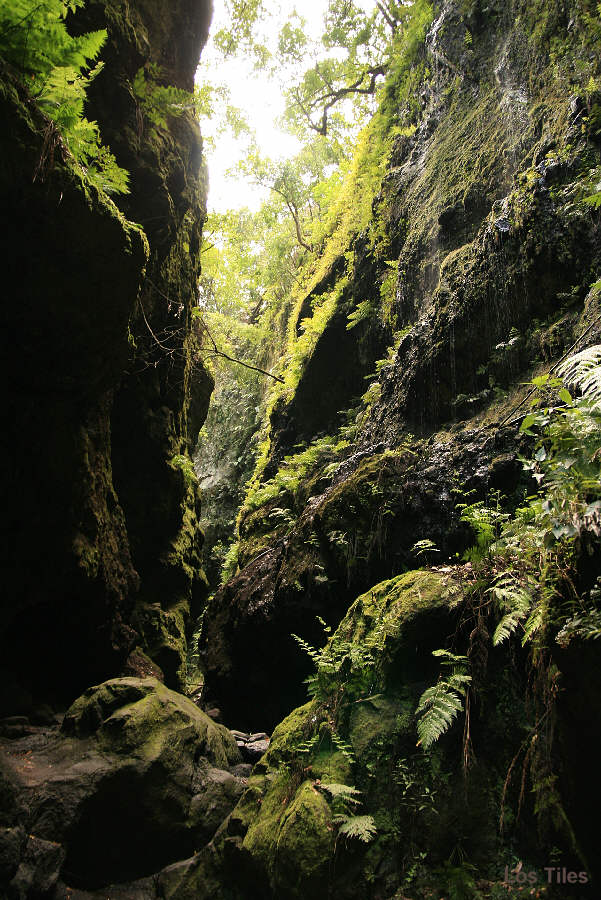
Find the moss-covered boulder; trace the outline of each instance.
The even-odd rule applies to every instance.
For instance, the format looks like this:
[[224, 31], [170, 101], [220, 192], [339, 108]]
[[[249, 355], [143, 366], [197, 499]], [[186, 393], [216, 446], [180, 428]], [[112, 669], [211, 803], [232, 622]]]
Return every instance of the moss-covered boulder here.
[[[458, 837], [459, 821], [467, 801], [452, 782], [453, 749], [426, 755], [417, 748], [415, 712], [420, 693], [437, 678], [437, 665], [432, 653], [458, 628], [470, 586], [468, 569], [413, 571], [378, 584], [357, 599], [320, 656], [311, 701], [288, 716], [274, 731], [269, 750], [254, 770], [245, 794], [215, 839], [212, 849], [206, 850], [185, 870], [181, 867], [164, 875], [174, 898], [204, 897], [205, 886], [218, 877], [227, 897], [265, 896], [299, 900], [305, 898], [393, 896], [372, 892], [372, 884], [387, 889], [424, 856], [440, 840], [445, 848], [466, 836], [481, 848], [494, 842], [494, 826], [483, 833], [481, 820], [463, 824], [463, 837]], [[498, 776], [488, 773], [480, 790], [499, 789]], [[439, 826], [433, 797], [449, 806]], [[241, 885], [245, 877], [252, 886], [248, 896]], [[428, 828], [437, 839], [424, 838]]]
[[130, 678], [115, 679], [90, 689], [67, 710], [60, 732], [34, 733], [19, 740], [5, 741], [1, 749], [3, 768], [22, 809], [3, 836], [6, 874], [20, 880], [30, 878], [32, 886], [40, 875], [25, 856], [12, 862], [21, 824], [33, 840], [50, 843], [59, 850], [54, 876], [75, 889], [93, 889], [116, 882], [127, 882], [154, 873], [167, 864], [197, 851], [208, 841], [239, 798], [246, 782], [230, 771], [240, 762], [238, 747], [228, 729], [213, 722], [188, 699], [172, 691], [153, 678]]

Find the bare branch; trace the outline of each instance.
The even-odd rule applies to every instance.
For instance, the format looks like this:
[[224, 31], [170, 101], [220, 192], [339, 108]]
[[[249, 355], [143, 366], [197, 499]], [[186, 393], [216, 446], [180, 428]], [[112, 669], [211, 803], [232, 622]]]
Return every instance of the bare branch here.
[[220, 350], [215, 347], [207, 350], [207, 348], [201, 348], [201, 351], [209, 352], [222, 358], [240, 365], [250, 370], [255, 371], [268, 377], [280, 383], [285, 384], [284, 379], [269, 372], [268, 371], [231, 356]]
[[[217, 344], [204, 319], [201, 318], [196, 320], [204, 331], [212, 345], [210, 348], [200, 348], [198, 352], [208, 352], [244, 367], [250, 370], [255, 371], [283, 384], [285, 380], [280, 377], [273, 374], [262, 368], [233, 357], [218, 348]], [[151, 336], [158, 347], [169, 357], [179, 356], [185, 359], [185, 355], [180, 348], [171, 348], [162, 343], [153, 330], [147, 318], [141, 298], [138, 299], [144, 322]], [[154, 284], [151, 279], [147, 277], [147, 280], [156, 291], [171, 305], [173, 301]], [[175, 333], [181, 332], [183, 329], [177, 329]]]
[[394, 35], [397, 30], [398, 23], [390, 14], [379, 0], [376, 0], [376, 6], [382, 15], [388, 25], [391, 29]]
[[294, 223], [298, 244], [310, 253], [313, 248], [305, 239], [303, 235], [298, 207], [296, 205], [284, 191], [269, 180], [264, 178], [256, 177], [255, 180], [257, 184], [268, 188], [278, 194], [284, 201], [290, 213]]
[[[301, 101], [298, 91], [294, 92], [293, 99], [303, 114], [310, 128], [323, 136], [327, 136], [328, 122], [328, 116], [330, 109], [347, 96], [354, 95], [373, 95], [376, 89], [378, 77], [384, 76], [388, 68], [387, 63], [365, 69], [353, 83], [337, 89], [329, 82], [323, 73], [319, 73], [328, 90], [323, 92], [307, 101]], [[312, 119], [310, 111], [323, 105], [321, 120], [317, 123]], [[370, 80], [366, 87], [362, 86], [368, 76]]]

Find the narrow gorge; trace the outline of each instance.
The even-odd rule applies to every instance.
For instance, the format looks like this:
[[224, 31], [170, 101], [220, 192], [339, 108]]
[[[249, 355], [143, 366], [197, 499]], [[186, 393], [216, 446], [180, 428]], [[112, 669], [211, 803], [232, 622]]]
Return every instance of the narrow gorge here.
[[[307, 219], [288, 201], [286, 279], [273, 261], [272, 283], [241, 317], [243, 341], [256, 325], [255, 356], [232, 362], [202, 305], [208, 288], [207, 169], [194, 94], [197, 68], [211, 29], [212, 0], [0, 0], [0, 159], [5, 269], [2, 339], [7, 414], [3, 431], [4, 588], [0, 632], [0, 899], [33, 900], [497, 900], [508, 897], [595, 899], [599, 894], [601, 847], [596, 831], [601, 779], [596, 754], [601, 738], [601, 9], [591, 0], [440, 0], [377, 4], [389, 47], [372, 108], [338, 175], [325, 156], [331, 187]], [[239, 239], [250, 262], [258, 267], [258, 251], [241, 227]], [[227, 3], [235, 30], [252, 4]]]

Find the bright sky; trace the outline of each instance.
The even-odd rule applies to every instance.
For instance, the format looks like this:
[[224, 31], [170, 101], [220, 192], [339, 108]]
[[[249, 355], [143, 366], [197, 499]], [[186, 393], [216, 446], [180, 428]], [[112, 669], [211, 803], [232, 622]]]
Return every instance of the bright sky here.
[[[212, 78], [226, 84], [230, 91], [232, 104], [241, 109], [255, 129], [261, 152], [275, 159], [293, 156], [301, 147], [294, 137], [279, 130], [274, 122], [283, 113], [284, 105], [280, 86], [277, 81], [260, 72], [254, 71], [252, 61], [232, 59], [224, 63], [218, 56], [211, 38], [203, 53], [199, 79], [203, 78], [203, 67], [207, 67]], [[236, 141], [230, 134], [216, 135], [217, 122], [202, 122], [204, 136], [216, 136], [216, 150], [205, 147], [209, 168], [209, 211], [220, 211], [247, 206], [256, 210], [269, 193], [267, 189], [258, 187], [241, 178], [231, 179], [224, 174], [244, 155], [245, 140]], [[310, 13], [304, 3], [298, 3], [299, 12], [306, 18], [312, 37], [318, 37], [321, 30], [323, 16], [329, 0], [310, 0]], [[270, 32], [276, 35], [295, 5], [294, 0], [270, 0]], [[228, 25], [224, 0], [216, 0], [211, 35]], [[356, 0], [357, 4], [367, 11], [373, 10], [376, 0]]]

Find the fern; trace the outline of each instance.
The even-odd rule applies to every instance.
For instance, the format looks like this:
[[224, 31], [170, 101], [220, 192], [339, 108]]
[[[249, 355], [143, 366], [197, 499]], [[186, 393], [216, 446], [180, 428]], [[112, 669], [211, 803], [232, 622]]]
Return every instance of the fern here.
[[410, 552], [414, 554], [417, 557], [429, 553], [438, 553], [440, 552], [433, 541], [429, 539], [424, 539], [415, 543], [412, 547]]
[[352, 746], [341, 738], [336, 731], [332, 731], [331, 737], [334, 745], [352, 765], [357, 761], [356, 760]]
[[595, 609], [584, 613], [574, 616], [567, 621], [556, 637], [556, 642], [562, 647], [567, 647], [573, 637], [586, 640], [601, 638], [601, 610]]
[[375, 311], [371, 300], [367, 299], [359, 302], [356, 308], [348, 315], [348, 319], [346, 329], [350, 330], [363, 321], [367, 320], [372, 317]]
[[323, 651], [317, 649], [308, 644], [306, 641], [296, 634], [292, 633], [291, 636], [297, 643], [305, 653], [307, 653], [317, 666], [321, 660], [323, 655]]
[[360, 840], [365, 843], [369, 843], [375, 836], [377, 832], [376, 826], [373, 817], [369, 815], [357, 816], [345, 816], [342, 815], [334, 817], [334, 822], [339, 825], [338, 834], [347, 838]]
[[432, 655], [439, 657], [443, 666], [452, 670], [448, 675], [440, 677], [436, 684], [429, 688], [421, 695], [416, 712], [420, 717], [417, 724], [418, 738], [417, 746], [427, 749], [445, 733], [463, 708], [463, 699], [467, 686], [471, 681], [471, 676], [466, 674], [467, 668], [467, 657], [455, 655], [445, 650], [435, 650]]
[[[496, 646], [508, 639], [515, 631], [521, 621], [527, 618], [531, 611], [533, 600], [533, 585], [530, 580], [524, 584], [511, 572], [505, 572], [498, 576], [493, 585], [486, 591], [494, 596], [502, 610], [506, 611], [496, 628], [493, 637], [493, 645]], [[529, 637], [541, 625], [532, 615], [528, 622], [526, 631]]]
[[353, 838], [367, 843], [372, 840], [376, 833], [376, 827], [373, 817], [368, 815], [356, 815], [352, 810], [362, 803], [359, 799], [362, 792], [353, 786], [340, 783], [326, 783], [316, 782], [315, 787], [328, 794], [332, 802], [334, 811], [333, 821], [338, 827], [338, 836], [342, 835], [347, 838]]
[[333, 800], [342, 800], [344, 804], [358, 805], [361, 802], [358, 798], [362, 792], [353, 786], [337, 783], [318, 783], [319, 789], [328, 793]]
[[90, 83], [101, 71], [102, 65], [90, 66], [97, 58], [106, 39], [106, 31], [100, 30], [73, 37], [67, 31], [64, 20], [68, 12], [73, 12], [84, 5], [83, 0], [11, 0], [10, 4], [3, 4], [0, 10], [0, 56], [18, 72], [39, 107], [54, 123], [65, 148], [91, 182], [108, 193], [128, 193], [128, 173], [119, 167], [108, 147], [102, 145], [97, 124], [86, 119], [83, 113], [87, 89]]
[[155, 63], [150, 63], [137, 71], [132, 84], [132, 91], [139, 105], [141, 111], [151, 124], [153, 129], [161, 128], [166, 129], [168, 125], [168, 116], [182, 116], [187, 110], [197, 110], [198, 106], [203, 100], [197, 100], [194, 94], [171, 85], [160, 84], [161, 80], [164, 76], [160, 67]]
[[573, 386], [579, 389], [585, 398], [595, 404], [601, 402], [601, 345], [594, 345], [569, 358], [558, 367], [559, 374], [569, 386]]

